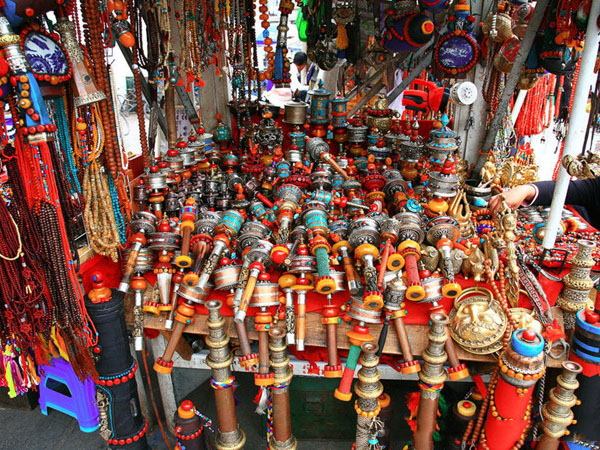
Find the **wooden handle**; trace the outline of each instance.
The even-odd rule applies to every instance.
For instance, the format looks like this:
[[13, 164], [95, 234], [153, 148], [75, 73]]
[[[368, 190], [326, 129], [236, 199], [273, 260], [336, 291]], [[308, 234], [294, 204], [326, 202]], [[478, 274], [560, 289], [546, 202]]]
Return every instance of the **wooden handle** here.
[[252, 352], [247, 334], [247, 331], [244, 323], [235, 322], [235, 326], [237, 333], [241, 352], [243, 356], [248, 356], [252, 354]]
[[381, 259], [381, 263], [379, 272], [378, 276], [377, 285], [380, 290], [383, 290], [383, 284], [385, 273], [386, 273], [387, 263], [390, 254], [391, 246], [391, 242], [388, 240], [386, 243]]
[[345, 171], [330, 154], [326, 153], [328, 154], [323, 154], [323, 156], [326, 162], [337, 172], [345, 179], [343, 180], [347, 180], [350, 178], [346, 172]]
[[398, 317], [393, 320], [396, 331], [401, 349], [404, 361], [409, 362], [414, 360], [406, 327], [402, 317]]
[[353, 282], [360, 282], [358, 275], [355, 270], [352, 258], [346, 254], [346, 255], [342, 256], [342, 261], [344, 270], [346, 274], [346, 279], [349, 285]]
[[246, 312], [256, 284], [258, 275], [251, 274], [248, 279], [248, 281], [242, 295], [241, 301], [238, 309], [242, 311]]
[[408, 287], [409, 286], [420, 283], [420, 279], [417, 261], [416, 255], [412, 254], [407, 254], [403, 256], [405, 260], [405, 265], [404, 269], [407, 282]]
[[137, 246], [133, 246], [130, 253], [123, 272], [123, 280], [127, 279], [128, 281], [132, 275], [138, 259], [140, 248]]
[[191, 227], [187, 226], [185, 226], [184, 227], [185, 223], [181, 226], [183, 231], [181, 249], [181, 255], [183, 256], [187, 256], [189, 255], [190, 245], [191, 234], [193, 229], [193, 222]]
[[305, 301], [298, 300], [297, 306], [296, 325], [296, 337], [298, 341], [305, 341], [306, 335], [306, 306]]
[[330, 366], [337, 366], [339, 363], [339, 358], [337, 350], [337, 339], [336, 330], [337, 326], [333, 323], [326, 324], [327, 340], [328, 364]]
[[455, 368], [461, 365], [461, 363], [458, 356], [453, 342], [447, 329], [447, 337], [445, 344], [445, 348], [451, 368]]

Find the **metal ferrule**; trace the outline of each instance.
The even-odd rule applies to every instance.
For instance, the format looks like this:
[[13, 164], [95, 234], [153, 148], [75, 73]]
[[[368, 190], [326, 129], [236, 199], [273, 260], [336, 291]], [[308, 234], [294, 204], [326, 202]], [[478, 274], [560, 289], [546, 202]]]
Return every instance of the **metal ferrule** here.
[[146, 181], [150, 189], [155, 190], [159, 190], [167, 188], [166, 175], [160, 172], [152, 173], [152, 172], [146, 175]]
[[215, 380], [221, 382], [225, 381], [231, 377], [231, 364], [233, 357], [229, 348], [229, 338], [225, 330], [225, 322], [220, 312], [223, 302], [212, 300], [205, 303], [209, 313], [207, 324], [209, 331], [209, 335], [205, 341], [210, 350], [209, 355], [207, 358], [207, 363], [212, 370], [212, 375]]
[[276, 283], [265, 282], [259, 281], [256, 285], [253, 292], [249, 305], [250, 307], [265, 308], [279, 305], [279, 285]]
[[364, 307], [363, 300], [361, 296], [352, 296], [350, 306], [347, 315], [351, 318], [359, 322], [362, 322], [376, 324], [374, 323], [380, 324], [381, 322], [380, 317], [382, 313], [378, 310], [369, 310]]
[[559, 439], [567, 433], [567, 427], [573, 423], [574, 415], [571, 408], [577, 404], [577, 398], [574, 394], [575, 390], [579, 387], [579, 383], [576, 378], [578, 374], [582, 372], [582, 366], [572, 361], [565, 361], [562, 363], [563, 371], [557, 378], [557, 383], [556, 387], [552, 388], [549, 393], [549, 400], [544, 405], [542, 411], [543, 420], [542, 423], [542, 428], [545, 434], [554, 439]]
[[185, 285], [186, 284], [181, 284], [178, 291], [178, 296], [192, 303], [199, 304], [203, 304], [208, 297], [210, 290], [205, 287], [200, 289], [198, 285], [194, 287], [190, 287]]
[[361, 410], [366, 411], [374, 411], [379, 407], [377, 399], [383, 392], [383, 386], [380, 381], [380, 373], [377, 367], [380, 358], [376, 355], [379, 346], [373, 342], [364, 342], [361, 346], [362, 353], [359, 359], [359, 363], [361, 367], [357, 374], [359, 382], [355, 384], [355, 391], [358, 397], [357, 403]]
[[233, 303], [236, 307], [240, 305], [243, 293], [247, 284], [248, 279], [250, 275], [250, 271], [249, 267], [251, 263], [249, 259], [245, 257], [241, 266], [236, 285], [236, 288], [234, 296]]
[[171, 232], [157, 232], [151, 233], [148, 237], [148, 248], [155, 251], [173, 251], [180, 248], [181, 236], [180, 234]]
[[419, 372], [419, 379], [425, 384], [432, 385], [436, 385], [444, 383], [447, 377], [446, 373], [443, 366], [447, 358], [447, 355], [444, 348], [447, 337], [446, 327], [448, 323], [448, 318], [445, 314], [439, 313], [433, 313], [430, 317], [431, 324], [428, 335], [429, 343], [423, 354], [424, 363], [421, 372]]
[[206, 287], [210, 277], [218, 264], [218, 262], [221, 257], [223, 253], [227, 248], [226, 244], [220, 240], [216, 240], [214, 243], [213, 249], [210, 255], [204, 264], [198, 280], [197, 287], [202, 290]]
[[[285, 331], [278, 327], [274, 327], [269, 332], [269, 344], [270, 364], [273, 370], [275, 384], [279, 384], [289, 382], [292, 378], [293, 373], [289, 364], [290, 360], [287, 351], [287, 346], [285, 340]], [[278, 393], [282, 393], [287, 392], [288, 387], [283, 389], [277, 389]]]
[[231, 289], [237, 285], [238, 278], [240, 273], [241, 267], [240, 265], [228, 265], [219, 268], [214, 271], [213, 276], [213, 281], [216, 289], [223, 290], [227, 290]]

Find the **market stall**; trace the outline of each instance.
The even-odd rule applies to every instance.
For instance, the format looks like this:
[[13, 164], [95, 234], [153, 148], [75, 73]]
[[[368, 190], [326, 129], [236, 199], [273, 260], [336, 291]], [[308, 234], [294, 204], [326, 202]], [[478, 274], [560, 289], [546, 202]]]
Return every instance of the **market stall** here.
[[[600, 307], [595, 296], [600, 267], [598, 199], [600, 166], [596, 132], [600, 127], [599, 30], [600, 2], [589, 0], [487, 1], [412, 0], [390, 1], [296, 0], [24, 1], [0, 0], [1, 191], [0, 212], [0, 383], [11, 397], [38, 390], [41, 410], [56, 409], [77, 419], [82, 432], [99, 431], [110, 448], [149, 448], [148, 434], [158, 427], [167, 446], [175, 440], [178, 448], [306, 448], [296, 404], [295, 379], [326, 380], [337, 411], [356, 413], [330, 418], [351, 423], [354, 450], [372, 450], [405, 444], [411, 448], [598, 448], [599, 430]], [[177, 395], [177, 370], [195, 368], [214, 390], [214, 403]], [[239, 374], [251, 374], [259, 425], [244, 431], [235, 392]], [[407, 433], [394, 432], [393, 409], [408, 408]], [[413, 383], [408, 396], [387, 394], [403, 383]], [[57, 380], [67, 386], [70, 396], [51, 391]]]

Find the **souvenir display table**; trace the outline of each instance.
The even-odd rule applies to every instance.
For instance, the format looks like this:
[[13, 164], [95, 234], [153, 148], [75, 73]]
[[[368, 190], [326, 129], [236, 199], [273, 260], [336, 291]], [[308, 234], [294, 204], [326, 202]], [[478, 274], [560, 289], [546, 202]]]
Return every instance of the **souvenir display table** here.
[[[294, 384], [298, 376], [327, 379], [331, 401], [352, 414], [353, 450], [388, 450], [393, 435], [392, 408], [408, 407], [406, 446], [417, 450], [450, 449], [512, 450], [531, 445], [544, 450], [580, 445], [596, 449], [600, 440], [600, 307], [596, 299], [600, 256], [597, 205], [600, 156], [595, 147], [600, 126], [599, 38], [600, 2], [591, 0], [393, 0], [43, 0], [0, 0], [0, 383], [12, 397], [39, 388], [43, 412], [49, 404], [47, 378], [63, 370], [78, 388], [57, 409], [78, 419], [83, 430], [97, 429], [110, 448], [145, 449], [155, 421], [165, 441], [176, 441], [176, 448], [232, 450], [265, 446], [272, 450], [304, 448], [294, 424]], [[175, 398], [174, 368], [204, 368], [214, 395], [214, 417], [206, 417], [207, 403]], [[238, 371], [253, 379], [257, 414], [265, 416], [264, 443], [256, 444], [257, 430], [242, 430], [235, 394]], [[155, 408], [145, 408], [141, 372], [149, 385], [158, 379], [167, 427]], [[407, 398], [392, 394], [392, 383], [414, 382]], [[465, 388], [466, 397], [456, 398], [454, 387]]]

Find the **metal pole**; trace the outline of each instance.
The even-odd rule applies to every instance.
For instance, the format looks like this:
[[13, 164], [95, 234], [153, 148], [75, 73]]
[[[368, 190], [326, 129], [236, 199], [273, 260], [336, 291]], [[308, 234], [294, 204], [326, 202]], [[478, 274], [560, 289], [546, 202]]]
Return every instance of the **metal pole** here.
[[415, 66], [407, 77], [401, 81], [402, 82], [398, 85], [388, 93], [387, 98], [389, 104], [396, 100], [396, 99], [421, 73], [426, 67], [430, 65], [433, 60], [433, 51], [429, 51], [425, 57]]
[[[579, 152], [582, 148], [585, 137], [587, 125], [586, 114], [586, 107], [590, 88], [595, 81], [597, 75], [593, 73], [599, 44], [599, 30], [597, 18], [600, 14], [600, 1], [592, 1], [588, 21], [585, 39], [585, 44], [581, 59], [578, 81], [575, 90], [574, 98], [568, 128], [567, 135], [565, 139], [563, 156]], [[552, 200], [549, 218], [545, 230], [543, 245], [545, 251], [552, 249], [555, 243], [570, 180], [570, 176], [561, 164]]]
[[542, 21], [548, 6], [550, 0], [538, 0], [527, 29], [526, 33], [521, 42], [519, 50], [507, 80], [494, 117], [491, 122], [483, 145], [473, 173], [478, 174], [483, 166], [495, 141], [498, 131], [502, 125], [503, 120], [507, 112], [509, 104], [520, 77], [521, 72], [529, 54], [535, 39], [537, 32]]
[[527, 96], [528, 91], [526, 90], [520, 90], [518, 95], [517, 96], [513, 109], [511, 113], [511, 121], [513, 125], [513, 127], [518, 118], [521, 109]]

